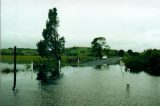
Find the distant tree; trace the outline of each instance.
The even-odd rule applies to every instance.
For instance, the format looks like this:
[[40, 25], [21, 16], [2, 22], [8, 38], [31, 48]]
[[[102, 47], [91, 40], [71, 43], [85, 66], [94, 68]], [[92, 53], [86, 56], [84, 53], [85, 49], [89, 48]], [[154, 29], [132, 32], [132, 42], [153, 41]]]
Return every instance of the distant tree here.
[[93, 56], [97, 57], [101, 59], [102, 59], [103, 55], [103, 50], [105, 49], [109, 49], [110, 48], [109, 45], [106, 44], [106, 39], [103, 37], [96, 37], [98, 38], [94, 38], [94, 39], [91, 43]]
[[119, 50], [118, 52], [118, 56], [123, 57], [125, 52], [124, 50]]
[[52, 9], [50, 9], [48, 15], [48, 19], [46, 23], [46, 27], [43, 31], [42, 35], [44, 39], [45, 40], [41, 40], [37, 43], [38, 51], [39, 55], [43, 57], [49, 57], [49, 56], [54, 58], [56, 61], [57, 64], [59, 59], [60, 61], [61, 57], [61, 53], [64, 52], [64, 47], [65, 41], [64, 37], [59, 37], [58, 31], [57, 29], [59, 25], [59, 21], [57, 15], [57, 9], [55, 8]]
[[133, 52], [133, 56], [137, 56], [141, 54], [138, 52]]
[[130, 55], [133, 55], [133, 51], [130, 49], [126, 52]]
[[111, 57], [119, 55], [118, 54], [118, 50], [105, 49], [104, 51], [107, 56], [107, 57]]

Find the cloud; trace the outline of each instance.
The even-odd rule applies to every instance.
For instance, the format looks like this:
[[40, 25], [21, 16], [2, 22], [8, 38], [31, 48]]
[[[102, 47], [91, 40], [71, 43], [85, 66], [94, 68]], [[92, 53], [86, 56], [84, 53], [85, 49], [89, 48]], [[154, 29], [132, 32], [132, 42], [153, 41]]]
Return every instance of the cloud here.
[[1, 37], [2, 41], [2, 47], [6, 48], [16, 46], [19, 48], [36, 48], [37, 39], [42, 39], [42, 36], [38, 36], [38, 33], [27, 33], [21, 32], [9, 31], [5, 31], [1, 33], [3, 34], [1, 35], [5, 35], [7, 36], [3, 36]]
[[48, 14], [48, 11], [50, 8], [57, 7], [58, 11], [59, 21], [60, 19], [59, 35], [66, 37], [66, 46], [90, 46], [90, 42], [94, 39], [94, 37], [102, 36], [106, 37], [107, 41], [112, 48], [117, 49], [124, 49], [126, 50], [131, 48], [137, 51], [141, 51], [148, 48], [160, 48], [157, 41], [160, 41], [160, 33], [159, 29], [160, 23], [160, 9], [159, 4], [160, 6], [160, 1], [156, 0], [152, 1], [148, 0], [111, 0], [66, 0], [39, 0], [37, 3], [37, 0], [16, 0], [16, 2], [13, 0], [2, 0], [2, 47], [9, 47], [15, 45], [23, 47], [27, 47], [36, 48], [35, 43], [42, 39], [42, 30], [44, 29]]

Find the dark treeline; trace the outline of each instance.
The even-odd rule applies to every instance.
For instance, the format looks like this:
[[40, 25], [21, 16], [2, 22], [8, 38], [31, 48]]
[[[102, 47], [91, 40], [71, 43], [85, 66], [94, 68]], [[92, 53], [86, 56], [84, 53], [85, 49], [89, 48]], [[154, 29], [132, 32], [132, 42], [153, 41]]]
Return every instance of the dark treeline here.
[[150, 50], [145, 50], [145, 51], [136, 55], [130, 54], [130, 55], [123, 58], [125, 64], [127, 68], [129, 68], [131, 72], [137, 72], [144, 71], [150, 74], [155, 75], [160, 75], [160, 50], [152, 49], [148, 49]]

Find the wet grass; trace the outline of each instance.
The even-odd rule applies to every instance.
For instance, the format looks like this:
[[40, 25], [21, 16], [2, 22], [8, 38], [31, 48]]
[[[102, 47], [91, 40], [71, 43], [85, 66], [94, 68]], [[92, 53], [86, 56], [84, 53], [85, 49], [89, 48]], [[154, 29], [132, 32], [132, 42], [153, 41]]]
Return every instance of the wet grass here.
[[[27, 63], [28, 62], [34, 61], [35, 62], [43, 59], [39, 56], [17, 56], [17, 61], [18, 63], [23, 62]], [[2, 55], [0, 59], [0, 61], [5, 62], [13, 62], [14, 57], [10, 55]]]
[[[89, 56], [79, 56], [81, 57], [75, 56], [62, 56], [62, 60], [61, 63], [64, 64], [73, 64], [71, 63], [76, 64], [77, 64], [78, 60], [78, 57], [81, 64], [82, 63], [88, 61], [93, 60], [93, 57]], [[39, 56], [17, 56], [17, 63], [30, 63], [31, 61], [36, 62], [42, 62], [46, 60], [46, 58], [43, 58]], [[0, 61], [4, 62], [8, 62], [6, 63], [10, 62], [13, 63], [14, 57], [10, 55], [2, 55], [0, 59]]]

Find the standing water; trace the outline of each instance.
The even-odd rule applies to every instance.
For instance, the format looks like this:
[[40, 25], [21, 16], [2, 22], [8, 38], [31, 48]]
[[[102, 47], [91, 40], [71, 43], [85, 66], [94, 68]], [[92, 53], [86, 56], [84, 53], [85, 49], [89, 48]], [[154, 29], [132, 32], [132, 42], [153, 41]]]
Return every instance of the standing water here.
[[[8, 74], [0, 72], [0, 106], [110, 106], [108, 105], [117, 106], [156, 106], [160, 106], [160, 77], [151, 76], [143, 72], [137, 74], [133, 74], [125, 71], [118, 65], [108, 65], [97, 68], [93, 67], [64, 67], [60, 70], [64, 73], [62, 77], [49, 83], [44, 83], [38, 80], [37, 79], [37, 72], [26, 68], [26, 64], [18, 64], [16, 67], [22, 71], [17, 72], [17, 84], [16, 86], [17, 92], [12, 92], [13, 80], [13, 73], [8, 73]], [[13, 64], [1, 63], [1, 69], [7, 67], [13, 68]]]

